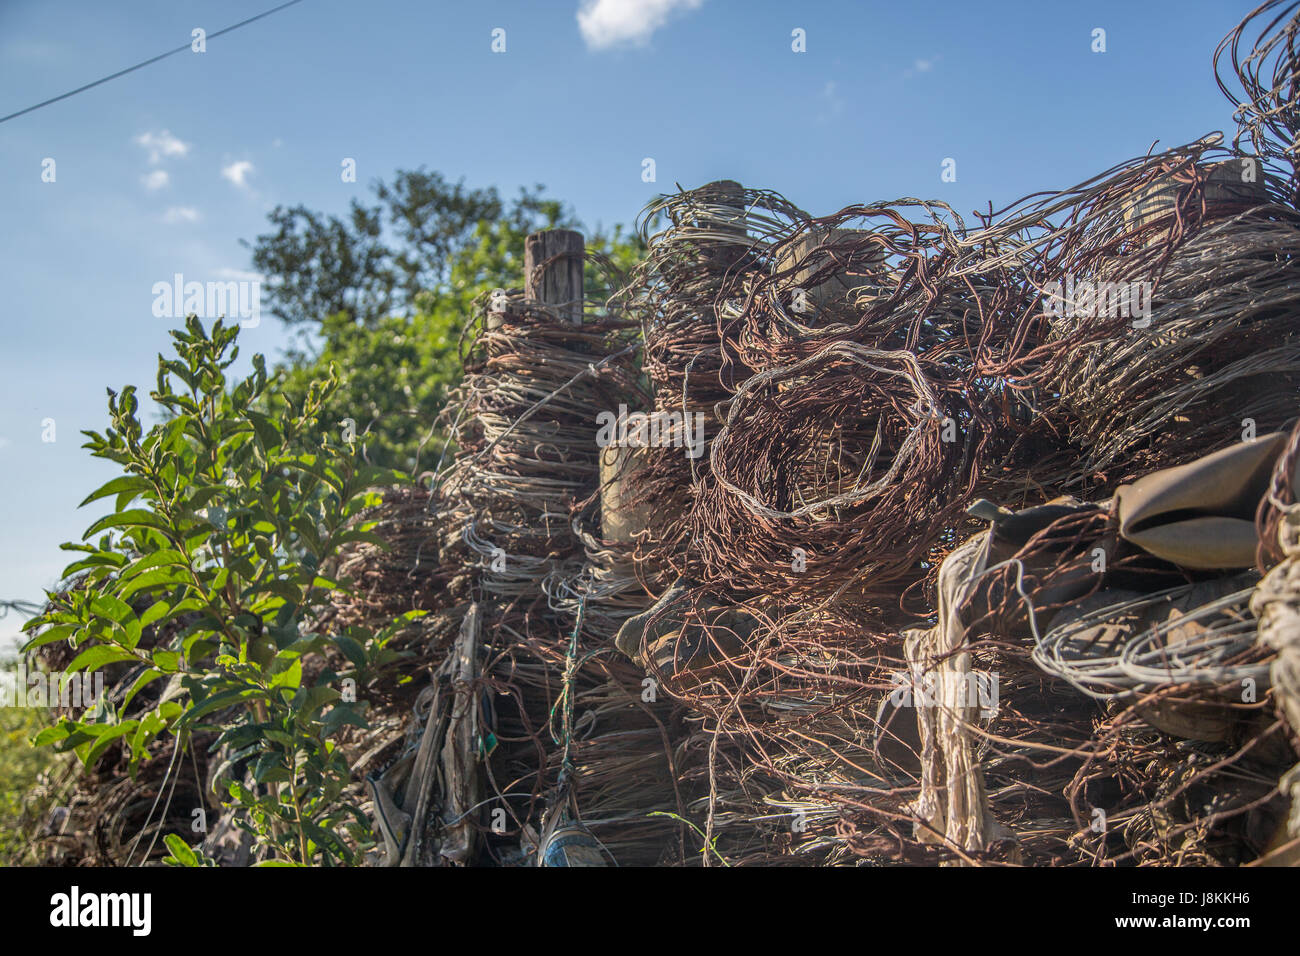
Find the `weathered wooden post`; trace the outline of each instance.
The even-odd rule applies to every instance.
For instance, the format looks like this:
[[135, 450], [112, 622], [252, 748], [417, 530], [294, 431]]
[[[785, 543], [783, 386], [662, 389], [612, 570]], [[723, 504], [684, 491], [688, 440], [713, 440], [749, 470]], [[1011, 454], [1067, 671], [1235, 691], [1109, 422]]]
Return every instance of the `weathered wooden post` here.
[[[583, 263], [585, 252], [585, 241], [582, 234], [569, 230], [547, 230], [529, 234], [525, 240], [525, 297], [543, 303], [556, 311], [564, 322], [575, 326], [581, 324], [583, 308]], [[494, 290], [486, 315], [485, 328], [490, 333], [502, 329], [507, 305], [506, 290]], [[499, 343], [491, 353], [498, 355], [502, 347]]]
[[[1268, 202], [1264, 171], [1260, 162], [1255, 157], [1243, 157], [1210, 164], [1198, 164], [1198, 171], [1204, 180], [1200, 196], [1205, 206], [1203, 222], [1224, 218]], [[1187, 187], [1187, 183], [1175, 180], [1172, 175], [1164, 175], [1135, 194], [1124, 207], [1123, 218], [1126, 227], [1135, 231], [1163, 221], [1167, 224], [1146, 237], [1143, 246], [1158, 245], [1166, 241], [1168, 229], [1172, 227], [1179, 196]], [[1197, 208], [1192, 215], [1199, 216], [1201, 212]]]
[[581, 233], [569, 230], [556, 229], [532, 233], [525, 239], [525, 295], [530, 299], [543, 303], [557, 312], [564, 321], [573, 326], [581, 325], [583, 313], [583, 280], [585, 241]]
[[714, 213], [715, 224], [719, 224], [722, 231], [733, 234], [737, 237], [738, 244], [748, 248], [746, 225], [744, 221], [745, 205], [745, 192], [742, 184], [733, 180], [718, 180], [705, 187], [713, 192], [716, 205], [722, 208]]
[[741, 261], [749, 251], [751, 246], [745, 220], [746, 205], [744, 185], [734, 180], [720, 180], [708, 184], [700, 190], [708, 195], [708, 210], [698, 217], [694, 225], [713, 234], [707, 237], [707, 245], [701, 242], [700, 264], [719, 279]]
[[629, 480], [636, 469], [637, 460], [635, 454], [639, 450], [629, 446], [616, 444], [600, 449], [601, 515], [602, 538], [622, 544], [632, 544], [635, 536], [649, 526], [649, 509], [634, 510], [626, 499], [630, 497]]
[[839, 244], [869, 235], [867, 230], [842, 228], [819, 228], [803, 233], [784, 250], [778, 268], [795, 270], [787, 281], [792, 289], [800, 290], [805, 303], [802, 310], [796, 301], [796, 312], [852, 307], [861, 299], [875, 299], [883, 290], [882, 285], [885, 268], [885, 256], [883, 250], [869, 253], [855, 253], [852, 266], [815, 284], [811, 283], [812, 276], [827, 265], [828, 254], [816, 255], [816, 250], [825, 245]]

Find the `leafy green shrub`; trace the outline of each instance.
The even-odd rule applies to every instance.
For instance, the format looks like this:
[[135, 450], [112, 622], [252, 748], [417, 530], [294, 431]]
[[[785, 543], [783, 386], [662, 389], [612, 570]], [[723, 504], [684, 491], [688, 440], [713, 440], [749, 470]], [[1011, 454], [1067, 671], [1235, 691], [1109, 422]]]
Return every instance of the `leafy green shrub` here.
[[[210, 334], [191, 316], [184, 331], [174, 331], [176, 358], [159, 357], [157, 388], [150, 395], [170, 417], [144, 431], [133, 386], [108, 395], [111, 426], [104, 434], [85, 432], [92, 455], [118, 463], [123, 472], [83, 501], [114, 500], [113, 511], [90, 526], [80, 542], [63, 546], [84, 554], [64, 571], [78, 584], [51, 596], [50, 607], [25, 628], [34, 633], [27, 650], [67, 640], [78, 653], [65, 670], [86, 673], [124, 663], [140, 671], [122, 698], [75, 718], [67, 716], [38, 735], [37, 742], [75, 753], [88, 768], [117, 741], [129, 754], [132, 771], [160, 735], [172, 735], [183, 752], [197, 732], [215, 731], [226, 765], [248, 767], [223, 779], [239, 825], [254, 833], [272, 862], [327, 865], [352, 862], [370, 832], [364, 814], [343, 794], [351, 772], [336, 737], [345, 725], [364, 725], [363, 706], [355, 702], [355, 681], [386, 660], [388, 633], [313, 634], [312, 621], [331, 591], [347, 587], [322, 573], [330, 557], [351, 540], [380, 541], [352, 518], [377, 497], [366, 490], [392, 476], [360, 464], [331, 421], [322, 428], [321, 411], [337, 384], [333, 377], [310, 383], [299, 403], [284, 399], [274, 413], [257, 410], [271, 384], [261, 355], [253, 357], [253, 374], [230, 386], [225, 373], [237, 357], [236, 330], [216, 322]], [[150, 690], [147, 710], [130, 705], [154, 681], [167, 681], [163, 694]], [[178, 851], [169, 840], [172, 862], [199, 860]], [[330, 661], [351, 665], [336, 673]]]

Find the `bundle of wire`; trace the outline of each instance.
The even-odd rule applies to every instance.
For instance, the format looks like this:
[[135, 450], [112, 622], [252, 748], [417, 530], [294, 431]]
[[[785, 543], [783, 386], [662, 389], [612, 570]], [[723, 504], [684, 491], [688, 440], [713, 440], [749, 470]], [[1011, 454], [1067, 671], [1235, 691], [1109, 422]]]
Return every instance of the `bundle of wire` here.
[[1031, 307], [1007, 314], [1008, 338], [1020, 346], [980, 369], [987, 374], [1005, 374], [1028, 393], [1031, 404], [1074, 453], [1064, 469], [1040, 467], [1035, 479], [1046, 485], [1098, 493], [1150, 471], [1191, 460], [1251, 429], [1260, 434], [1278, 428], [1294, 416], [1295, 394], [1300, 382], [1300, 325], [1294, 305], [1300, 220], [1262, 161], [1218, 148], [1216, 133], [1186, 146], [1123, 163], [1072, 189], [1026, 197], [964, 242], [969, 248], [959, 273], [977, 270], [990, 242], [1021, 262], [1036, 291]]
[[[1069, 348], [1058, 379], [1062, 405], [1072, 417], [1076, 441], [1086, 450], [1077, 467], [1079, 477], [1102, 474], [1109, 484], [1132, 479], [1147, 471], [1188, 461], [1238, 436], [1273, 431], [1294, 418], [1300, 378], [1300, 311], [1296, 310], [1300, 272], [1294, 256], [1300, 249], [1300, 215], [1271, 204], [1205, 226], [1176, 250], [1154, 288], [1148, 326]], [[1067, 327], [1061, 338], [1075, 338]]]
[[484, 831], [487, 860], [516, 861], [521, 841], [540, 840], [561, 822], [586, 827], [608, 863], [655, 863], [671, 846], [683, 807], [672, 768], [671, 709], [643, 701], [643, 674], [613, 649], [611, 639], [620, 622], [650, 599], [626, 568], [625, 552], [603, 538], [592, 508], [600, 493], [596, 414], [640, 403], [628, 326], [598, 298], [579, 324], [516, 292], [484, 301], [486, 312], [468, 352], [466, 380], [445, 414], [459, 422], [456, 456], [439, 482], [452, 547], [444, 548], [444, 561], [459, 554], [474, 570], [472, 589], [487, 609], [482, 683], [489, 699], [496, 751], [486, 766], [490, 804], [506, 810], [510, 823], [505, 832]]
[[[1270, 0], [1253, 10], [1219, 45], [1214, 54], [1214, 69], [1218, 85], [1233, 107], [1237, 130], [1233, 143], [1235, 148], [1249, 153], [1268, 166], [1269, 172], [1286, 182], [1285, 201], [1294, 208], [1300, 205], [1300, 101], [1300, 22], [1296, 15], [1300, 3]], [[1259, 29], [1248, 53], [1242, 56], [1242, 43], [1255, 28]]]
[[477, 560], [481, 594], [503, 600], [535, 597], [544, 581], [574, 579], [581, 571], [582, 549], [569, 524], [573, 503], [588, 498], [597, 488], [596, 411], [617, 408], [634, 386], [626, 363], [608, 362], [629, 327], [609, 316], [575, 326], [517, 294], [490, 299], [486, 305], [508, 311], [485, 313], [482, 328], [465, 359], [466, 377], [447, 410], [460, 420], [454, 434], [459, 452], [441, 483], [441, 493], [458, 511], [451, 533]]
[[[649, 667], [665, 692], [689, 705], [688, 735], [681, 746], [680, 769], [694, 796], [689, 807], [696, 824], [694, 847], [705, 865], [831, 864], [851, 860], [855, 855], [837, 835], [837, 828], [855, 807], [869, 807], [873, 815], [872, 832], [911, 831], [905, 804], [916, 788], [913, 771], [882, 758], [878, 750], [877, 709], [881, 699], [895, 687], [891, 677], [903, 666], [895, 637], [879, 628], [870, 615], [851, 608], [811, 610], [775, 617], [752, 604], [738, 608], [756, 622], [742, 645], [715, 633], [725, 653], [700, 656], [691, 661], [651, 660]], [[695, 595], [683, 628], [707, 628], [706, 599]], [[882, 836], [871, 857], [879, 862], [894, 857], [901, 840]]]
[[[1035, 534], [1010, 558], [988, 569], [962, 610], [967, 619], [967, 648], [1001, 678], [1000, 717], [981, 734], [990, 805], [999, 821], [1012, 827], [1025, 863], [1033, 859], [1094, 864], [1185, 862], [1216, 865], [1243, 863], [1265, 849], [1281, 817], [1276, 784], [1288, 751], [1279, 723], [1270, 716], [1267, 654], [1255, 646], [1254, 621], [1246, 608], [1252, 575], [1212, 578], [1189, 584], [1185, 572], [1113, 539], [1113, 518], [1105, 508], [1062, 516]], [[1099, 568], [1096, 555], [1100, 543], [1110, 556]], [[1242, 694], [1242, 688], [1259, 686], [1259, 699]]]
[[[717, 327], [735, 304], [746, 277], [759, 269], [776, 236], [805, 214], [777, 194], [724, 181], [661, 198], [643, 211], [639, 227], [647, 245], [647, 255], [618, 294], [619, 305], [640, 322], [643, 342], [642, 368], [651, 386], [652, 411], [679, 414], [687, 430], [698, 420], [704, 449], [719, 427], [714, 405], [729, 396], [734, 385], [748, 376], [749, 370], [724, 353]], [[636, 562], [694, 577], [700, 576], [698, 558], [688, 550], [691, 532], [686, 519], [708, 469], [707, 456], [687, 456], [680, 442], [652, 446], [641, 450], [634, 495], [628, 506], [658, 512], [662, 522], [653, 540], [640, 542]]]

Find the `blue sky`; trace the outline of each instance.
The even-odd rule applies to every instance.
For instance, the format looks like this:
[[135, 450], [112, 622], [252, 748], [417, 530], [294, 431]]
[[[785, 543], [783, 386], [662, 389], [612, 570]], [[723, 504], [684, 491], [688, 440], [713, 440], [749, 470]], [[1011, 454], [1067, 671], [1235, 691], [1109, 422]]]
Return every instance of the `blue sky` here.
[[[149, 385], [171, 321], [152, 315], [153, 285], [178, 273], [198, 281], [237, 278], [251, 267], [239, 240], [256, 237], [277, 202], [340, 212], [376, 178], [422, 165], [477, 186], [543, 183], [591, 226], [631, 221], [656, 191], [726, 178], [777, 190], [808, 211], [823, 215], [855, 202], [911, 196], [945, 199], [964, 215], [1042, 189], [1070, 186], [1159, 142], [1168, 147], [1230, 125], [1230, 108], [1215, 85], [1210, 64], [1215, 45], [1254, 2], [1043, 3], [742, 2], [738, 0], [535, 0], [476, 3], [306, 0], [264, 20], [59, 103], [0, 125], [0, 270], [6, 297], [0, 341], [0, 598], [37, 599], [67, 562], [57, 543], [78, 537], [97, 515], [75, 505], [112, 472], [82, 451], [80, 429], [105, 427], [105, 386]], [[0, 116], [16, 111], [189, 41], [195, 26], [213, 32], [275, 5], [275, 0], [0, 0]], [[241, 336], [244, 352], [278, 353], [287, 339], [270, 316]], [[0, 646], [13, 639], [21, 620], [0, 619]], [[341, 182], [340, 162], [356, 159], [358, 183]], [[944, 158], [956, 159], [956, 183], [939, 180]], [[655, 159], [657, 183], [642, 182], [642, 159]], [[1105, 29], [1106, 52], [1091, 51], [1095, 28]], [[491, 51], [495, 28], [505, 29], [505, 53]], [[792, 51], [794, 29], [805, 31], [806, 52]], [[46, 158], [55, 160], [55, 182], [41, 181]]]

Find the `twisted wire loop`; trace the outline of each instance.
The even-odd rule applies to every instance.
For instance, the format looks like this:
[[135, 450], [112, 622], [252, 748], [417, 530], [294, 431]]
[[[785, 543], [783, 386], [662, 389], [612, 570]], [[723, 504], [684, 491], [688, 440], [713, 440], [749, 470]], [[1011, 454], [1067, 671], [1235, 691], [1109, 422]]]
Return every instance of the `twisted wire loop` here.
[[[1300, 81], [1300, 52], [1297, 48], [1297, 37], [1300, 31], [1295, 15], [1297, 5], [1279, 0], [1270, 0], [1255, 9], [1221, 41], [1214, 54], [1214, 70], [1217, 83], [1234, 108], [1233, 119], [1238, 126], [1233, 142], [1233, 149], [1251, 153], [1266, 165], [1270, 175], [1285, 183], [1285, 200], [1294, 207], [1300, 199], [1300, 184], [1297, 180], [1297, 154], [1300, 149]], [[1258, 32], [1247, 54], [1242, 56], [1242, 44], [1251, 30], [1257, 27]]]

